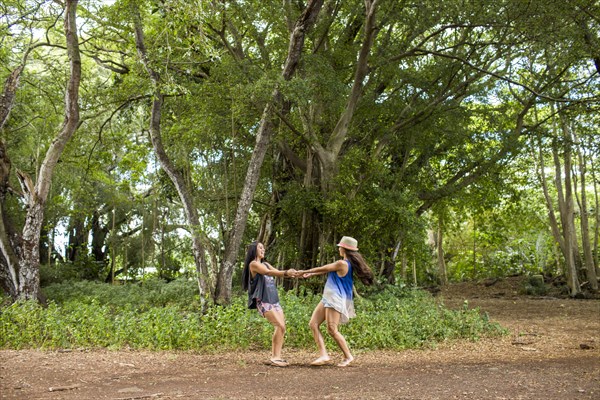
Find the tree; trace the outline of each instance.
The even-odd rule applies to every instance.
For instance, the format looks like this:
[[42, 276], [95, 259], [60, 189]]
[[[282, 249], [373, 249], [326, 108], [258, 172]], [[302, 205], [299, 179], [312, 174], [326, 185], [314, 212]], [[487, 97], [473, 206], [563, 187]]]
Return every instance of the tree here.
[[159, 74], [151, 67], [144, 41], [142, 22], [139, 10], [136, 5], [132, 2], [136, 44], [139, 56], [152, 81], [153, 87], [153, 97], [150, 121], [150, 135], [153, 146], [161, 166], [165, 171], [173, 183], [182, 202], [192, 239], [192, 247], [196, 268], [200, 297], [204, 303], [205, 299], [211, 295], [212, 287], [207, 266], [204, 259], [205, 255], [201, 235], [201, 228], [198, 215], [191, 192], [182, 175], [176, 168], [164, 149], [162, 142], [160, 122], [164, 96], [161, 90], [161, 82]]
[[[260, 175], [260, 170], [272, 133], [272, 123], [273, 109], [281, 106], [281, 96], [278, 89], [275, 89], [263, 112], [256, 136], [256, 141], [237, 209], [237, 214], [226, 238], [223, 260], [216, 274], [216, 285], [212, 286], [209, 280], [209, 273], [203, 260], [198, 270], [200, 278], [201, 295], [212, 293], [216, 302], [227, 303], [231, 297], [231, 281], [235, 262], [244, 233], [248, 214]], [[204, 257], [200, 236], [202, 230], [190, 191], [181, 175], [163, 148], [160, 131], [160, 117], [165, 95], [160, 90], [161, 82], [158, 72], [151, 66], [144, 42], [140, 19], [136, 16], [136, 45], [142, 61], [153, 83], [154, 93], [150, 130], [153, 145], [160, 163], [173, 182], [186, 211], [187, 219], [190, 224], [195, 258], [199, 260]], [[283, 80], [289, 80], [293, 74], [302, 52], [305, 33], [316, 19], [323, 1], [310, 1], [291, 32], [288, 55], [281, 74]], [[232, 53], [239, 57], [242, 50], [238, 48]], [[227, 39], [221, 34], [222, 41]], [[134, 9], [134, 16], [139, 12]]]
[[[49, 147], [38, 172], [35, 184], [30, 176], [23, 171], [17, 170], [17, 175], [22, 191], [23, 199], [27, 210], [22, 232], [19, 238], [10, 236], [3, 212], [1, 218], [0, 236], [3, 259], [2, 265], [4, 286], [13, 298], [38, 299], [40, 295], [39, 288], [39, 244], [45, 207], [55, 167], [66, 145], [79, 126], [79, 87], [81, 79], [81, 64], [76, 19], [77, 0], [67, 0], [65, 4], [64, 30], [70, 70], [68, 83], [65, 93], [65, 116], [62, 126]], [[19, 73], [13, 73], [23, 69], [23, 64], [12, 73], [5, 84], [5, 92], [1, 109], [3, 110], [2, 120], [4, 125], [13, 104], [14, 94], [17, 88]], [[10, 169], [10, 163], [5, 147], [1, 145], [3, 178], [2, 199], [3, 204], [8, 190], [8, 173]]]
[[[248, 214], [259, 177], [261, 168], [272, 134], [272, 119], [276, 107], [281, 107], [282, 97], [279, 89], [275, 88], [272, 95], [272, 102], [266, 105], [262, 114], [256, 138], [256, 142], [249, 165], [230, 236], [227, 241], [224, 258], [219, 273], [216, 291], [216, 302], [221, 303], [228, 303], [231, 298], [231, 280], [234, 265], [245, 229]], [[283, 80], [290, 80], [296, 69], [302, 54], [306, 34], [317, 18], [323, 4], [323, 0], [309, 0], [304, 10], [296, 22], [291, 32], [287, 57], [283, 66], [281, 74]]]
[[[509, 1], [478, 3], [422, 1], [417, 8], [406, 3], [371, 0], [284, 2], [251, 0], [242, 2], [87, 2], [77, 10], [84, 21], [80, 46], [83, 59], [81, 134], [75, 135], [61, 154], [48, 198], [40, 245], [46, 258], [53, 252], [50, 238], [64, 227], [70, 232], [67, 263], [82, 264], [88, 278], [156, 268], [157, 274], [171, 279], [183, 265], [195, 269], [202, 296], [224, 304], [231, 298], [242, 242], [258, 239], [269, 245], [269, 256], [299, 269], [335, 258], [335, 242], [343, 234], [353, 234], [383, 282], [396, 282], [395, 274], [411, 263], [419, 279], [443, 280], [444, 265], [450, 278], [459, 277], [454, 260], [469, 260], [458, 268], [469, 276], [492, 274], [520, 263], [533, 270], [531, 240], [546, 242], [547, 234], [533, 219], [539, 209], [516, 203], [532, 228], [519, 230], [501, 213], [524, 192], [539, 205], [531, 181], [521, 182], [513, 176], [528, 173], [532, 160], [524, 151], [534, 146], [547, 165], [554, 164], [553, 145], [563, 174], [569, 142], [572, 193], [563, 195], [572, 199], [572, 246], [578, 277], [583, 283], [598, 241], [598, 212], [591, 214], [597, 171], [593, 134], [598, 121], [593, 119], [598, 87], [596, 57], [597, 5], [590, 1], [540, 4]], [[10, 230], [22, 230], [26, 210], [14, 195], [10, 180], [12, 164], [34, 176], [46, 149], [45, 127], [53, 124], [62, 100], [57, 95], [62, 51], [51, 25], [56, 9], [27, 2], [35, 11], [21, 14], [10, 0], [7, 7], [20, 30], [4, 23], [0, 62], [7, 65], [6, 93], [0, 115], [8, 126], [2, 137], [3, 219], [7, 244], [19, 236]], [[438, 231], [436, 262], [424, 242], [426, 231]], [[469, 251], [456, 250], [461, 228], [469, 235]], [[558, 197], [548, 179], [548, 193], [556, 210]], [[47, 32], [43, 43], [34, 42], [40, 27]], [[20, 97], [7, 120], [13, 93]], [[18, 58], [5, 49], [19, 49]], [[564, 230], [556, 213], [559, 235]], [[25, 84], [16, 92], [19, 76]]]

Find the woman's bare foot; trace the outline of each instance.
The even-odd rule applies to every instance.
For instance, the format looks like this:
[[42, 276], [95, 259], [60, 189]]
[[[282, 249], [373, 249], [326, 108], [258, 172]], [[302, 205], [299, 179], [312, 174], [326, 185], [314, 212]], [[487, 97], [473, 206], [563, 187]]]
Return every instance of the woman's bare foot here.
[[318, 358], [310, 363], [311, 366], [321, 366], [326, 364], [330, 362], [330, 357], [328, 356], [322, 356]]
[[342, 362], [341, 362], [336, 365], [339, 367], [346, 367], [355, 359], [352, 357], [344, 359]]

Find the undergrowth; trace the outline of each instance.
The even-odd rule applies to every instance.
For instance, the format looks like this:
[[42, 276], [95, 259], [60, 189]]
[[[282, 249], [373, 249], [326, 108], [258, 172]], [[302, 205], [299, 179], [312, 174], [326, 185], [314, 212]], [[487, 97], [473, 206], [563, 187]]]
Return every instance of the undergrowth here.
[[[117, 286], [88, 282], [76, 282], [51, 285], [44, 290], [50, 302], [45, 308], [32, 301], [5, 303], [0, 309], [0, 348], [20, 349], [25, 348], [89, 348], [171, 350], [190, 350], [213, 351], [259, 348], [269, 349], [273, 327], [254, 310], [246, 309], [246, 295], [237, 295], [229, 306], [211, 306], [203, 315], [198, 311], [199, 303], [195, 283], [181, 280], [168, 283], [153, 281], [138, 285]], [[354, 300], [357, 317], [340, 328], [352, 349], [386, 349], [395, 350], [430, 346], [445, 340], [463, 338], [477, 341], [480, 337], [504, 334], [505, 330], [475, 309], [450, 310], [438, 305], [427, 292], [390, 287]], [[314, 345], [308, 323], [313, 309], [320, 300], [320, 295], [303, 290], [298, 294], [280, 291], [280, 300], [285, 312], [287, 327], [285, 347], [313, 349]], [[325, 334], [328, 346], [335, 347], [332, 340]]]

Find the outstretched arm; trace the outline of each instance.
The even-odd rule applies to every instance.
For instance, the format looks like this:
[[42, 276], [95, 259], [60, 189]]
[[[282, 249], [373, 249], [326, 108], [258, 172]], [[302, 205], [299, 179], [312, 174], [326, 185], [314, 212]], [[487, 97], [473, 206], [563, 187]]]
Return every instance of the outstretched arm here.
[[255, 261], [250, 262], [250, 269], [252, 273], [258, 273], [262, 275], [265, 275], [277, 277], [293, 277], [296, 271], [294, 269], [284, 270], [280, 270], [276, 269], [269, 264], [265, 262], [266, 263], [262, 263]]
[[343, 260], [338, 260], [338, 261], [323, 266], [310, 269], [302, 271], [298, 271], [299, 275], [301, 273], [303, 277], [310, 277], [310, 276], [323, 274], [334, 271], [341, 271], [342, 273], [347, 272], [347, 267], [348, 269], [347, 263]]

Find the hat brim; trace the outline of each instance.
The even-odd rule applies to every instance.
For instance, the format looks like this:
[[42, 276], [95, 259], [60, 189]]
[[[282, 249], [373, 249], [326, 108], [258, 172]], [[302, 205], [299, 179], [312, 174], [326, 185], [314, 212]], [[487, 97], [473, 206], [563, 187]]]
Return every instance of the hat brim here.
[[359, 250], [357, 249], [359, 248], [355, 247], [342, 243], [338, 243], [337, 245], [338, 247], [342, 247], [348, 250], [355, 251]]

